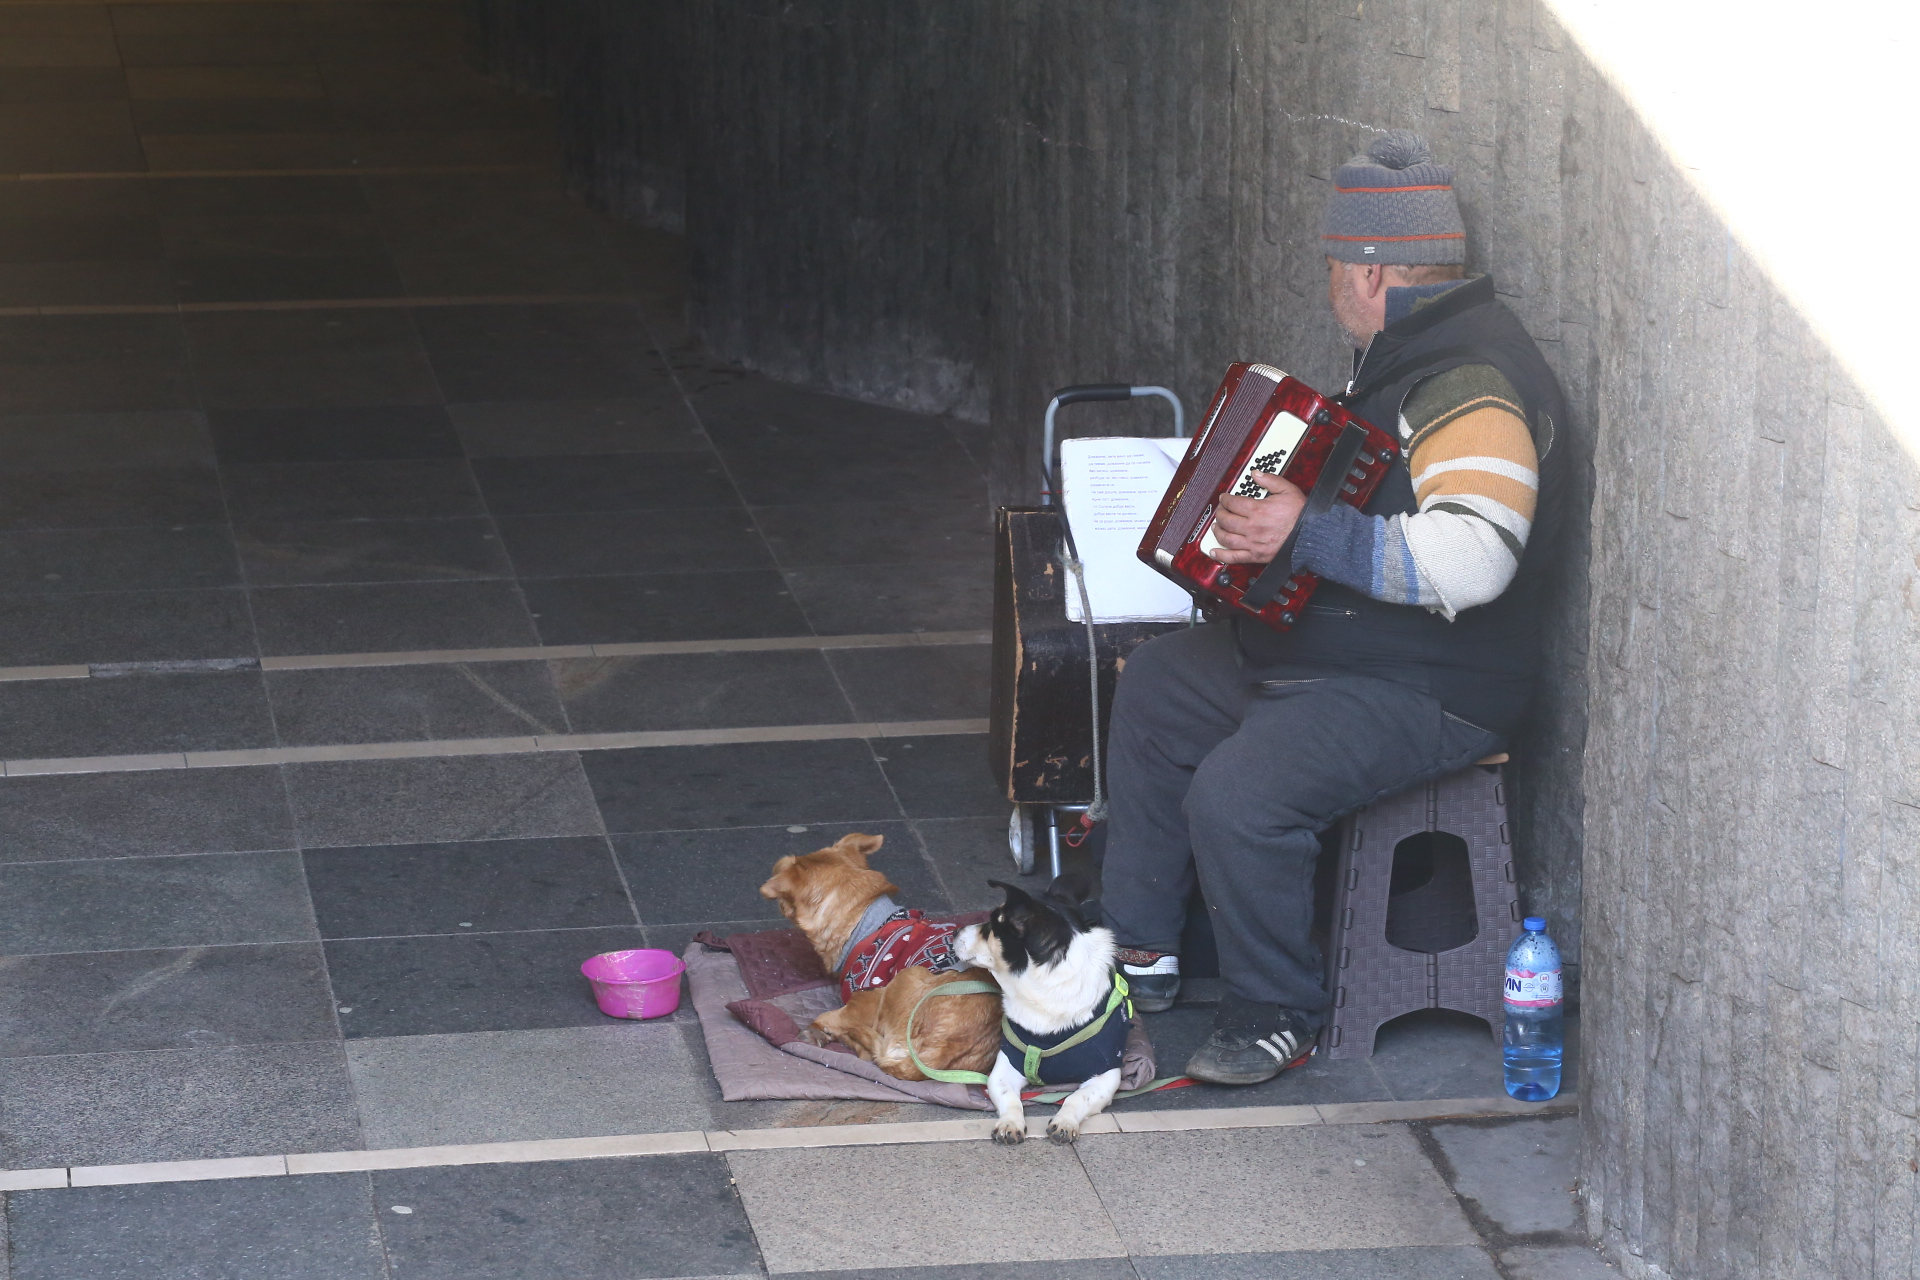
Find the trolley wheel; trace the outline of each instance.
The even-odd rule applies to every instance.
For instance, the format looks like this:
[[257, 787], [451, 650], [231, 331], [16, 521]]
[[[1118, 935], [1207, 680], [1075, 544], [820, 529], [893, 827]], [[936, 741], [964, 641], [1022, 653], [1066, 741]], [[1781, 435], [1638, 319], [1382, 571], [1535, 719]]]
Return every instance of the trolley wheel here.
[[1033, 874], [1042, 837], [1038, 828], [1044, 817], [1044, 806], [1016, 804], [1010, 816], [1008, 831], [1009, 850], [1018, 873], [1022, 875]]

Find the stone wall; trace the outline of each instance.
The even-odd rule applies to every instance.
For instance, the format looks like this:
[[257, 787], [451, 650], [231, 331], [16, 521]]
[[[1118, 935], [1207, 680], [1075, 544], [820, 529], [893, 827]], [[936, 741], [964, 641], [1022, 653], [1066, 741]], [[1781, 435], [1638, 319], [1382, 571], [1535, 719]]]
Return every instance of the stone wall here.
[[[626, 0], [630, 30], [684, 78], [672, 129], [658, 104], [623, 122], [564, 107], [580, 186], [610, 203], [609, 164], [683, 172], [698, 330], [715, 352], [784, 377], [913, 407], [992, 419], [996, 491], [1007, 500], [1032, 495], [1041, 411], [1051, 388], [1089, 379], [1166, 383], [1198, 411], [1228, 360], [1263, 357], [1325, 386], [1341, 380], [1346, 356], [1325, 314], [1323, 264], [1313, 238], [1331, 169], [1384, 126], [1418, 127], [1456, 168], [1477, 269], [1488, 270], [1561, 374], [1574, 413], [1560, 444], [1574, 452], [1592, 535], [1569, 550], [1550, 624], [1550, 677], [1532, 728], [1517, 748], [1516, 827], [1527, 901], [1584, 962], [1584, 1193], [1592, 1225], [1633, 1273], [1723, 1279], [1913, 1276], [1920, 1105], [1920, 693], [1914, 673], [1920, 477], [1824, 349], [1595, 69], [1533, 0], [1052, 0]], [[1086, 428], [1148, 429], [1163, 417], [1149, 404], [1068, 410]], [[613, 0], [554, 0], [534, 6], [553, 27], [590, 32]]]

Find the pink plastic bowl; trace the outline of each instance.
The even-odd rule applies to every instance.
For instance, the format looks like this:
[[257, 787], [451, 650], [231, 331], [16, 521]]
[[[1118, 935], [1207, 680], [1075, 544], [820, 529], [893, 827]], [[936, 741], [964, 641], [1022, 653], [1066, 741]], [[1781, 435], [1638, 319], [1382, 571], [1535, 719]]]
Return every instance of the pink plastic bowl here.
[[603, 953], [588, 960], [580, 967], [590, 983], [599, 1009], [609, 1016], [633, 1019], [657, 1018], [676, 1011], [680, 1000], [680, 978], [686, 967], [684, 962], [667, 950], [635, 949]]

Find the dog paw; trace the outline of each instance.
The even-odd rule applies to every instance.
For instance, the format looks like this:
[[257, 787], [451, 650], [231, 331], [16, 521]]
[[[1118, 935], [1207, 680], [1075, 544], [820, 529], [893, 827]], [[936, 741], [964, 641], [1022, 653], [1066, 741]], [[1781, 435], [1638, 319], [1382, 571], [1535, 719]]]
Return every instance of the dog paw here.
[[993, 1141], [997, 1144], [1005, 1146], [1017, 1145], [1025, 1141], [1026, 1131], [1023, 1123], [1001, 1122], [995, 1126], [992, 1136]]
[[833, 1042], [833, 1037], [816, 1025], [809, 1025], [800, 1032], [800, 1038], [807, 1043], [816, 1047], [825, 1047]]
[[1049, 1141], [1057, 1145], [1070, 1145], [1076, 1141], [1078, 1134], [1078, 1127], [1069, 1127], [1054, 1121], [1048, 1123], [1047, 1134]]

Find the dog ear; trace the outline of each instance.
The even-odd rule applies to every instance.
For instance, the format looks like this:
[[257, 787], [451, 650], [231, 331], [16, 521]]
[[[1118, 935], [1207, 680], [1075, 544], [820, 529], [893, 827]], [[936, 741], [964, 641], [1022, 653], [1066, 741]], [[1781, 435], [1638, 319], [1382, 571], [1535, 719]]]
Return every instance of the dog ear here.
[[1021, 925], [1043, 909], [1040, 903], [1019, 886], [996, 880], [989, 880], [988, 884], [1003, 891], [1005, 895], [1004, 914], [1010, 921]]
[[859, 833], [851, 833], [838, 840], [831, 849], [848, 862], [864, 868], [868, 866], [867, 859], [884, 845], [884, 836]]
[[780, 900], [787, 896], [791, 890], [789, 873], [799, 860], [791, 854], [777, 860], [768, 879], [761, 886], [759, 892], [762, 897], [772, 900]]

